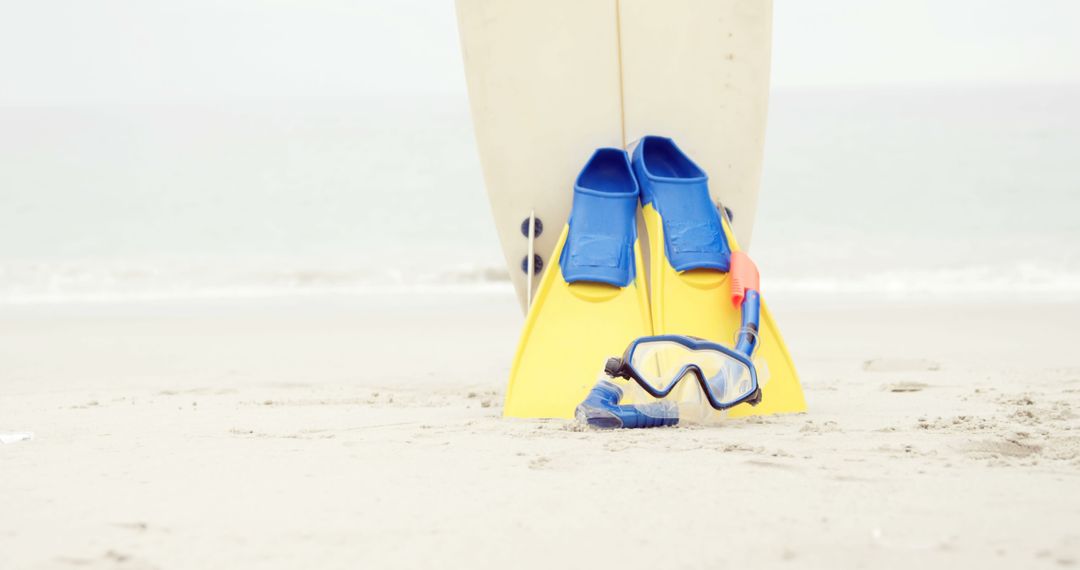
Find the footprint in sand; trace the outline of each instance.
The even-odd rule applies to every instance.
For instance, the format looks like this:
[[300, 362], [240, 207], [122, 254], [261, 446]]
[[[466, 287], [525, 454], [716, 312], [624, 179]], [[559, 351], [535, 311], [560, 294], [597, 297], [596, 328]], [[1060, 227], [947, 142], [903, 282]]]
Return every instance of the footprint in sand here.
[[899, 393], [919, 392], [929, 387], [929, 384], [918, 382], [904, 381], [885, 385], [884, 388], [890, 392]]
[[836, 421], [827, 420], [820, 424], [815, 423], [813, 420], [807, 420], [799, 431], [802, 433], [818, 434], [841, 431], [839, 425]]
[[978, 455], [986, 455], [1002, 457], [1010, 457], [1021, 458], [1040, 453], [1043, 446], [1022, 443], [1012, 439], [1004, 439], [1002, 440], [988, 440], [977, 442], [964, 446], [963, 451]]
[[528, 465], [530, 469], [537, 470], [544, 469], [547, 467], [551, 460], [549, 457], [540, 456], [531, 460]]

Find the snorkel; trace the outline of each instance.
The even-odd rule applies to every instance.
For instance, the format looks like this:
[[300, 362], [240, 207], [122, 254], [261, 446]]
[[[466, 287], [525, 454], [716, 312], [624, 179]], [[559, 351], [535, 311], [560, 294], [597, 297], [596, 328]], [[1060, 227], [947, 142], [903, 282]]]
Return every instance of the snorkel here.
[[[759, 275], [756, 265], [744, 252], [737, 251], [732, 254], [729, 274], [732, 304], [741, 310], [741, 326], [736, 335], [734, 349], [701, 339], [677, 335], [636, 338], [627, 348], [622, 358], [610, 358], [605, 365], [605, 374], [613, 379], [618, 377], [636, 381], [641, 388], [656, 400], [637, 404], [620, 404], [624, 394], [623, 388], [609, 379], [601, 379], [575, 411], [576, 418], [584, 424], [601, 429], [657, 427], [675, 425], [679, 423], [679, 407], [675, 402], [665, 399], [686, 376], [693, 375], [697, 380], [710, 406], [716, 410], [725, 410], [741, 403], [758, 404], [761, 399], [761, 392], [751, 358], [758, 344], [761, 305]], [[641, 376], [632, 363], [636, 349], [642, 345], [659, 342], [675, 343], [690, 351], [709, 351], [727, 358], [719, 370], [712, 370], [709, 379], [699, 363], [688, 362], [679, 368], [664, 387], [653, 386]], [[752, 389], [743, 390], [736, 398], [724, 399], [723, 389], [719, 395], [709, 380], [716, 378], [747, 378]]]
[[756, 265], [746, 253], [741, 251], [737, 251], [731, 254], [731, 266], [729, 274], [731, 289], [731, 298], [733, 305], [740, 308], [741, 314], [741, 326], [737, 336], [735, 349], [750, 358], [757, 347], [761, 305], [760, 292], [760, 275]]

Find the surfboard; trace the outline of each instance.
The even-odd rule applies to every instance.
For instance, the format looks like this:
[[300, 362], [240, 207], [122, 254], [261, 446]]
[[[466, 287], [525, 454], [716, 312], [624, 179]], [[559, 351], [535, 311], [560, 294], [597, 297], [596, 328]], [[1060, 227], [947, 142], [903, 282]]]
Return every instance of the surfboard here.
[[737, 240], [746, 247], [750, 241], [757, 204], [768, 102], [772, 1], [708, 0], [457, 0], [457, 16], [474, 129], [490, 204], [507, 265], [522, 308], [526, 309], [569, 213], [574, 178], [594, 149], [605, 146], [627, 147], [646, 133], [672, 137], [709, 175], [712, 198], [731, 211]]

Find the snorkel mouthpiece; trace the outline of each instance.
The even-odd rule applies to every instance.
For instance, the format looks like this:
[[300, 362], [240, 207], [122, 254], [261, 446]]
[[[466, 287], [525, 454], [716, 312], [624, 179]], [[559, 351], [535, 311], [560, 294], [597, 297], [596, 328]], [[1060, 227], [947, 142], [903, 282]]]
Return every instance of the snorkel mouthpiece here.
[[[603, 429], [658, 427], [676, 425], [679, 421], [677, 407], [672, 403], [663, 400], [641, 405], [618, 405], [624, 393], [619, 386], [607, 380], [599, 380], [586, 398], [575, 410], [575, 416], [578, 421], [591, 427]], [[616, 361], [619, 359], [611, 359], [607, 362]]]

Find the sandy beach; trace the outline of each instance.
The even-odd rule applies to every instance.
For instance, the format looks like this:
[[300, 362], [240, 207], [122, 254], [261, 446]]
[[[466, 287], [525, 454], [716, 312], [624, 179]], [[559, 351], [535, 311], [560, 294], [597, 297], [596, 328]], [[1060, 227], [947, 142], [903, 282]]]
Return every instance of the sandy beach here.
[[[721, 569], [1080, 570], [1080, 333], [1080, 2], [932, 2], [548, 1], [94, 2], [5, 2], [0, 28], [0, 570]], [[644, 275], [658, 298], [680, 293], [631, 255], [629, 178], [621, 159], [584, 169], [598, 148], [641, 149], [635, 175], [642, 209], [638, 245], [673, 259], [684, 255], [747, 278], [720, 254], [711, 203], [723, 208], [736, 238], [761, 269], [761, 290], [800, 375], [808, 412], [657, 429], [596, 431], [569, 421], [502, 419], [507, 383], [523, 320], [517, 298], [550, 299], [540, 285], [580, 257], [581, 278], [619, 284]], [[628, 316], [590, 311], [633, 295], [589, 295], [586, 304], [547, 304], [589, 327]], [[556, 247], [576, 196], [588, 196], [569, 247]], [[688, 160], [663, 149], [646, 160], [645, 136], [670, 137]], [[652, 191], [669, 186], [673, 203]]]
[[561, 421], [501, 420], [502, 393], [521, 320], [509, 291], [244, 300], [7, 306], [0, 312], [0, 433], [33, 431], [34, 440], [0, 445], [0, 568], [571, 568], [584, 566], [694, 568], [780, 567], [953, 568], [1070, 567], [1080, 562], [1080, 357], [1074, 349], [1080, 306], [1070, 304], [845, 303], [777, 296], [772, 306], [799, 367], [810, 408], [807, 414], [730, 421], [722, 426], [596, 432]]

